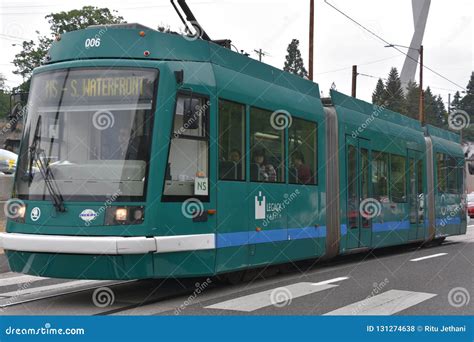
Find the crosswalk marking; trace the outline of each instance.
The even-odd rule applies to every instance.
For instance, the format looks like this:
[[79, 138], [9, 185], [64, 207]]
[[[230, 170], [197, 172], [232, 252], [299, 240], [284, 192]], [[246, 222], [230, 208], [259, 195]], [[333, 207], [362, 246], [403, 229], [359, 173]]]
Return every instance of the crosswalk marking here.
[[339, 286], [337, 285], [324, 284], [316, 287], [313, 283], [305, 282], [299, 282], [301, 283], [292, 284], [285, 287], [276, 288], [248, 295], [225, 301], [205, 307], [208, 309], [214, 309], [229, 310], [249, 312], [257, 310], [270, 305], [283, 306], [290, 303], [292, 299], [333, 288]]
[[315, 283], [312, 284], [314, 285], [323, 285], [332, 283], [344, 280], [349, 279], [349, 277], [339, 277], [337, 278], [336, 278], [328, 280]]
[[28, 295], [35, 294], [48, 291], [53, 291], [71, 290], [72, 288], [76, 288], [81, 286], [90, 285], [98, 285], [106, 283], [112, 283], [106, 280], [102, 281], [90, 280], [78, 280], [76, 281], [68, 281], [63, 283], [43, 286], [30, 288], [26, 288], [0, 294], [1, 296], [10, 297], [14, 296], [16, 297]]
[[409, 260], [412, 261], [419, 261], [423, 260], [437, 257], [446, 255], [449, 253], [437, 253], [439, 254], [435, 254], [426, 256], [413, 259]]
[[14, 276], [2, 279], [0, 279], [0, 287], [8, 286], [13, 285], [17, 285], [26, 283], [30, 283], [42, 280], [49, 279], [51, 278], [47, 278], [41, 277], [26, 275], [17, 275], [19, 276]]
[[436, 296], [436, 294], [397, 290], [390, 290], [380, 294], [348, 305], [327, 313], [324, 315], [392, 315], [400, 311], [404, 310]]

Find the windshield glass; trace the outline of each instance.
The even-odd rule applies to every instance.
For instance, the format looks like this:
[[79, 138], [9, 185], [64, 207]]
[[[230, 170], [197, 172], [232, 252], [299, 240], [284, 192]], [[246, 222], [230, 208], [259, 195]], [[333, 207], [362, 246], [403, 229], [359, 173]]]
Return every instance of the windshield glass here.
[[[105, 68], [76, 68], [42, 73], [34, 76], [28, 102], [28, 111], [21, 148], [15, 189], [18, 197], [26, 199], [45, 199], [51, 197], [46, 186], [48, 181], [54, 182], [64, 200], [101, 200], [112, 197], [122, 200], [139, 201], [144, 200], [149, 156], [151, 143], [153, 104], [158, 71], [153, 69]], [[46, 178], [41, 171], [41, 161], [46, 167]]]

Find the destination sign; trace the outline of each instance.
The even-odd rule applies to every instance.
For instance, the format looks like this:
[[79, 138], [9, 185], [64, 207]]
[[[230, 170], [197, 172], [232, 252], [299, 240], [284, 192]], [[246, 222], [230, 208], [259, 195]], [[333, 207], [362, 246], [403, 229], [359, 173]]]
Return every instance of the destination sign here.
[[72, 69], [68, 72], [63, 70], [55, 72], [39, 74], [34, 79], [33, 84], [35, 92], [43, 94], [38, 99], [42, 105], [51, 105], [56, 104], [60, 101], [62, 105], [69, 104], [67, 105], [101, 102], [108, 102], [118, 100], [127, 102], [127, 99], [134, 102], [138, 100], [153, 100], [154, 83], [156, 76], [156, 72], [152, 70], [119, 70], [121, 69], [108, 70], [98, 69], [91, 73], [91, 69]]
[[52, 79], [47, 80], [45, 85], [46, 95], [47, 98], [57, 98], [61, 91], [62, 91], [73, 97], [89, 97], [130, 96], [136, 97], [144, 95], [144, 89], [145, 77], [130, 76], [128, 77], [98, 77], [78, 79], [67, 79], [64, 84], [64, 80]]

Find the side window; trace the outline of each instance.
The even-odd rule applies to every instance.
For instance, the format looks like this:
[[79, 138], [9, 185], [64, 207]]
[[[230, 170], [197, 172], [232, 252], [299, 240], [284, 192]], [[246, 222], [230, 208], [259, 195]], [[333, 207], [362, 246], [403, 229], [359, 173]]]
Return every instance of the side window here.
[[166, 168], [165, 176], [164, 195], [177, 196], [190, 196], [207, 195], [208, 187], [208, 146], [207, 121], [209, 105], [209, 101], [205, 98], [193, 95], [178, 94], [173, 123], [173, 130], [171, 138], [168, 161]]
[[388, 153], [373, 151], [372, 170], [372, 177], [373, 193], [375, 198], [382, 202], [388, 200]]
[[460, 194], [464, 193], [464, 182], [465, 176], [464, 178], [465, 163], [464, 159], [458, 158], [457, 161], [457, 166], [458, 182], [458, 186], [457, 193]]
[[406, 158], [403, 156], [395, 155], [391, 155], [391, 160], [390, 167], [391, 171], [390, 180], [390, 190], [391, 198], [393, 202], [406, 202]]
[[453, 194], [457, 193], [458, 188], [457, 181], [457, 170], [456, 159], [452, 157], [447, 157], [447, 165], [446, 169], [447, 175], [447, 189], [449, 193]]
[[446, 180], [447, 176], [446, 171], [446, 164], [445, 155], [441, 153], [437, 153], [437, 175], [438, 191], [443, 193], [447, 192], [447, 185]]
[[240, 104], [224, 100], [219, 100], [219, 179], [224, 180], [245, 180], [245, 105]]
[[251, 155], [250, 174], [251, 181], [257, 182], [285, 182], [284, 171], [285, 173], [284, 142], [284, 130], [274, 128], [271, 123], [271, 116], [272, 112], [252, 107], [250, 111], [250, 151]]
[[317, 184], [317, 127], [316, 123], [300, 119], [295, 118], [288, 130], [289, 138], [289, 148], [290, 156], [289, 175], [289, 182], [293, 184]]

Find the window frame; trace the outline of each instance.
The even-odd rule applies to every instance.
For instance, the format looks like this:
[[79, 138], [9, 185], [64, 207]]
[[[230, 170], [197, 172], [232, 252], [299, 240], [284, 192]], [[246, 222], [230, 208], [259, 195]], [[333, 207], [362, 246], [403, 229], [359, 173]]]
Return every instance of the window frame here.
[[[211, 157], [210, 152], [210, 113], [212, 104], [210, 100], [210, 95], [186, 89], [177, 89], [170, 128], [170, 133], [168, 139], [168, 150], [166, 159], [163, 168], [163, 177], [161, 197], [161, 202], [183, 202], [187, 199], [194, 198], [206, 203], [210, 202], [210, 192], [211, 174], [210, 161]], [[172, 140], [174, 139], [182, 139], [202, 141], [207, 142], [207, 153], [208, 187], [209, 185], [208, 195], [205, 196], [201, 195], [165, 195], [166, 177], [166, 170], [170, 155]], [[204, 125], [205, 133], [203, 137], [199, 136], [194, 136], [179, 134], [181, 135], [175, 135], [174, 128], [175, 117], [179, 98], [181, 95], [199, 97], [209, 102], [209, 106], [205, 111]]]
[[370, 162], [371, 164], [375, 162], [379, 160], [378, 156], [383, 156], [383, 159], [386, 163], [386, 168], [387, 168], [385, 176], [386, 180], [386, 193], [381, 195], [375, 189], [375, 183], [373, 183], [373, 174], [375, 168], [371, 165], [371, 172], [372, 194], [373, 197], [380, 201], [381, 197], [385, 197], [389, 200], [391, 200], [390, 187], [390, 153], [388, 152], [372, 149], [371, 152], [371, 157]]
[[[407, 187], [408, 183], [407, 178], [407, 156], [394, 153], [388, 153], [389, 155], [389, 185], [388, 189], [390, 201], [394, 203], [408, 203], [407, 199], [408, 191]], [[393, 156], [403, 158], [404, 162], [404, 166], [405, 166], [403, 171], [404, 175], [404, 185], [403, 183], [404, 195], [405, 199], [399, 200], [394, 201], [392, 190], [392, 183], [393, 185], [392, 178], [392, 160]]]
[[[288, 132], [287, 134], [288, 127], [284, 128], [286, 129], [281, 130], [283, 133], [283, 168], [284, 172], [282, 181], [267, 182], [257, 181], [252, 180], [251, 176], [251, 172], [249, 172], [249, 182], [253, 183], [266, 184], [288, 184], [287, 178], [288, 174], [287, 175], [288, 162], [287, 164], [288, 156], [287, 146], [288, 138]], [[252, 109], [255, 109], [263, 111], [269, 112], [271, 118], [271, 114], [279, 109], [274, 110], [268, 109], [261, 107], [250, 105], [248, 105], [249, 121], [248, 133], [249, 145], [248, 153], [249, 155], [249, 165], [248, 163], [249, 171], [252, 164], [252, 147], [251, 133], [252, 124], [251, 126], [252, 116]], [[269, 119], [269, 125], [271, 126]], [[277, 180], [278, 178], [278, 172], [277, 174]]]
[[[318, 129], [319, 127], [318, 122], [298, 117], [293, 117], [292, 125], [285, 129], [288, 131], [286, 135], [286, 142], [288, 146], [288, 152], [286, 157], [288, 161], [287, 166], [287, 170], [285, 178], [288, 178], [288, 184], [304, 186], [304, 185], [311, 186], [318, 186], [319, 176], [319, 169], [318, 155], [319, 157], [318, 148], [319, 147], [318, 140], [319, 134]], [[315, 163], [313, 172], [314, 182], [305, 184], [293, 182], [290, 182], [289, 176], [290, 164], [290, 157], [291, 159], [290, 150], [290, 140], [289, 142], [291, 126], [294, 124], [295, 120], [303, 121], [308, 123], [314, 125], [315, 129], [315, 140], [314, 159]]]
[[[248, 105], [240, 102], [219, 97], [217, 100], [217, 105], [218, 111], [216, 116], [217, 118], [217, 122], [216, 126], [217, 132], [217, 164], [216, 168], [217, 174], [217, 181], [245, 182], [247, 182], [247, 136], [247, 111], [249, 107]], [[220, 176], [219, 164], [220, 142], [220, 108], [220, 101], [223, 101], [243, 106], [243, 151], [241, 151], [241, 159], [244, 162], [243, 175], [242, 179], [233, 180], [231, 179], [221, 179]]]

